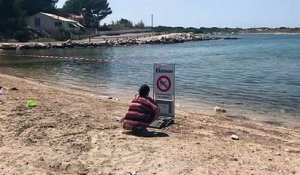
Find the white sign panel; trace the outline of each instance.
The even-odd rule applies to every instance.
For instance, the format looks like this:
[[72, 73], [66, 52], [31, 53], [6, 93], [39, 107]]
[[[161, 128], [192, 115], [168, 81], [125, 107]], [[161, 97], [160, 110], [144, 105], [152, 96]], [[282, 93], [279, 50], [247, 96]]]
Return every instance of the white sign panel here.
[[175, 65], [173, 64], [154, 64], [153, 79], [153, 88], [154, 98], [160, 107], [161, 111], [161, 115], [175, 117]]
[[154, 94], [156, 98], [156, 99], [163, 100], [173, 100], [173, 96], [175, 95], [175, 65], [173, 64], [154, 64]]

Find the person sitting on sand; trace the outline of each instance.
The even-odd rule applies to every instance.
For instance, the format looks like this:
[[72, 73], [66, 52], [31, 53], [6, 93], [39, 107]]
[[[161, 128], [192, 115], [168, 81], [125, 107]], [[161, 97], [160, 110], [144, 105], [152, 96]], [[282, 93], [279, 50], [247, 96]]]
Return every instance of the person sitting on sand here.
[[123, 128], [126, 130], [133, 130], [131, 131], [138, 130], [146, 130], [146, 129], [152, 122], [158, 118], [160, 114], [160, 110], [157, 104], [149, 95], [150, 90], [149, 86], [145, 85], [144, 85], [140, 87], [139, 91], [139, 95], [136, 95], [132, 101], [129, 106], [129, 110], [125, 116], [123, 123]]

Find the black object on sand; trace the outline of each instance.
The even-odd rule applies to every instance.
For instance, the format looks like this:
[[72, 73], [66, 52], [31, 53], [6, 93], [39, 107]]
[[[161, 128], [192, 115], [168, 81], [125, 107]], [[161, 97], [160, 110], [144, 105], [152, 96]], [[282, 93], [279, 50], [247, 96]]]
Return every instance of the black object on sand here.
[[173, 124], [174, 124], [174, 118], [172, 117], [168, 117], [162, 116], [160, 117], [156, 120], [152, 122], [149, 126], [150, 128], [154, 128], [161, 129], [169, 126]]

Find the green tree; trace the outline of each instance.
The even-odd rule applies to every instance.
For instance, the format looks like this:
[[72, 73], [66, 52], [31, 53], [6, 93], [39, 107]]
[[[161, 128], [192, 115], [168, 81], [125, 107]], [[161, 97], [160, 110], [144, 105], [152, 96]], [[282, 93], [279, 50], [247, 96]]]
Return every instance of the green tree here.
[[132, 28], [133, 28], [133, 23], [130, 21], [126, 19], [121, 18], [121, 19], [115, 22], [115, 26], [121, 27]]
[[11, 29], [15, 28], [16, 24], [16, 17], [14, 11], [14, 2], [11, 0], [0, 0], [0, 33], [4, 35], [9, 35], [12, 33]]
[[51, 13], [55, 12], [55, 4], [59, 1], [57, 0], [12, 0], [15, 1], [15, 8], [17, 8], [21, 9], [25, 11], [26, 15], [30, 16], [35, 14], [39, 12], [47, 12]]
[[66, 14], [83, 14], [85, 23], [85, 26], [89, 28], [95, 28], [99, 27], [100, 21], [102, 20], [109, 15], [112, 14], [112, 11], [107, 0], [67, 0], [63, 7], [62, 11]]
[[142, 20], [134, 26], [137, 28], [141, 28], [141, 29], [145, 28], [145, 25], [143, 21]]

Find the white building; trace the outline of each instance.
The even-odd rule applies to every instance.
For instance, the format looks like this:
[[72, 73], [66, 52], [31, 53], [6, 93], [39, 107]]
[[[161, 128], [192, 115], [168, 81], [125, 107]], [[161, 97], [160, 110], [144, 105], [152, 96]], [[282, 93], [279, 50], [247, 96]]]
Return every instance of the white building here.
[[32, 16], [27, 19], [27, 22], [29, 26], [30, 27], [37, 30], [41, 29], [52, 34], [55, 34], [63, 32], [77, 33], [78, 32], [82, 29], [84, 29], [84, 25], [83, 27], [79, 22], [59, 16], [52, 14], [40, 12]]

